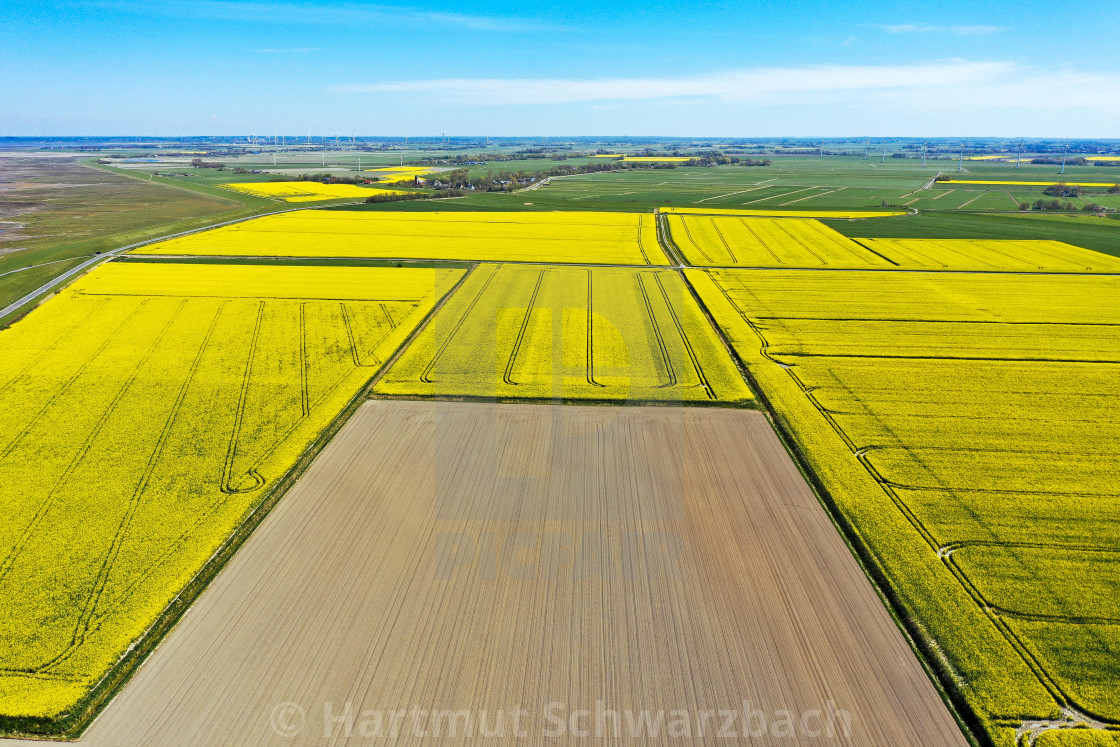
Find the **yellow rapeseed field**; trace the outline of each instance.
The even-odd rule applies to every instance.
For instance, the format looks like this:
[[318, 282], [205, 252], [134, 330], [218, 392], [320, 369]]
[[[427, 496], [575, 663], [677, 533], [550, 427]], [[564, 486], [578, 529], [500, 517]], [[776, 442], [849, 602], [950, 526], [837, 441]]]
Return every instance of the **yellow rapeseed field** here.
[[371, 173], [408, 173], [421, 174], [430, 171], [430, 167], [422, 166], [417, 166], [403, 165], [401, 166], [393, 166], [381, 167], [369, 169], [364, 170]]
[[968, 271], [1067, 272], [1079, 273], [1120, 272], [1120, 258], [1051, 240], [931, 239], [850, 239], [815, 220], [799, 220], [720, 216], [670, 215], [666, 217], [672, 240], [690, 264], [698, 266], [722, 266], [842, 269], [910, 269]]
[[677, 207], [670, 206], [659, 208], [657, 212], [667, 214], [694, 215], [723, 215], [769, 217], [855, 219], [908, 215], [906, 211], [892, 211], [888, 210], [872, 211], [812, 210], [772, 210], [743, 208], [735, 209], [696, 207]]
[[908, 269], [942, 269], [988, 271], [1108, 272], [1120, 272], [1120, 258], [1052, 240], [930, 239], [861, 239], [856, 241], [900, 267]]
[[361, 390], [441, 296], [462, 276], [460, 270], [189, 265], [115, 262], [102, 266], [0, 334], [0, 569], [0, 715], [24, 729], [51, 730], [77, 714], [95, 686], [110, 673], [115, 682], [134, 662], [128, 653], [334, 419]]
[[598, 158], [608, 158], [617, 159], [630, 162], [656, 162], [683, 163], [694, 159], [694, 157], [668, 156], [662, 157], [640, 156], [631, 156], [620, 154], [597, 154], [591, 157]]
[[407, 173], [399, 174], [386, 175], [379, 178], [378, 184], [401, 184], [411, 182], [413, 182], [419, 174]]
[[964, 184], [987, 185], [1011, 185], [1034, 186], [1050, 186], [1059, 183], [1063, 183], [1070, 186], [1093, 187], [1109, 187], [1118, 182], [1078, 182], [1066, 181], [1063, 179], [1057, 179], [1049, 181], [1016, 181], [994, 180], [983, 180], [945, 179], [937, 182], [937, 184]]
[[793, 267], [829, 267], [844, 268], [893, 267], [890, 262], [816, 220], [796, 220], [752, 217], [668, 215], [667, 220], [672, 240], [690, 264], [702, 266]]
[[359, 257], [497, 261], [538, 261], [568, 263], [628, 264], [666, 265], [668, 261], [658, 245], [654, 215], [631, 213], [569, 212], [416, 212], [298, 211], [260, 218], [140, 248], [135, 253], [179, 255], [240, 256]]
[[669, 270], [505, 264], [479, 266], [373, 389], [385, 395], [709, 403], [742, 403], [752, 397], [736, 367], [678, 273]]
[[639, 156], [624, 156], [621, 160], [628, 162], [656, 162], [679, 163], [687, 162], [695, 159], [692, 157], [677, 157], [669, 156], [661, 157]]
[[232, 190], [256, 196], [280, 199], [289, 202], [305, 202], [347, 198], [366, 198], [378, 194], [405, 194], [399, 191], [367, 188], [348, 184], [323, 184], [316, 182], [298, 181], [294, 182], [267, 182], [233, 183], [222, 185]]
[[413, 181], [414, 177], [419, 177], [431, 172], [430, 167], [404, 166], [392, 166], [365, 170], [365, 172], [377, 175], [379, 184], [396, 184]]
[[936, 653], [934, 663], [957, 687], [996, 745], [1020, 744], [1015, 731], [1023, 722], [1053, 718], [1064, 708], [1112, 723], [1120, 721], [1120, 592], [1116, 582], [1120, 559], [1120, 493], [1115, 489], [1120, 439], [1120, 286], [1112, 276], [1090, 275], [748, 270], [686, 270], [687, 276], [730, 339], [786, 431], [825, 488], [849, 534], [863, 544], [873, 572], [890, 586], [919, 635]]

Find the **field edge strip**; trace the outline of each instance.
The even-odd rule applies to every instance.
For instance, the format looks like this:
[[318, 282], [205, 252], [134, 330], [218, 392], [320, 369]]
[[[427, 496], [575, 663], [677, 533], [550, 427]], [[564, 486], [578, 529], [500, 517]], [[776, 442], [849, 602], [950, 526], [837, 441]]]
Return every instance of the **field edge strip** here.
[[736, 410], [756, 410], [760, 408], [751, 400], [740, 401], [720, 400], [696, 400], [692, 401], [634, 398], [619, 399], [615, 398], [600, 398], [511, 396], [503, 395], [488, 396], [459, 394], [455, 395], [433, 395], [417, 393], [401, 394], [378, 393], [370, 394], [369, 400], [377, 401], [459, 402], [464, 403], [543, 405], [586, 406], [708, 408]]

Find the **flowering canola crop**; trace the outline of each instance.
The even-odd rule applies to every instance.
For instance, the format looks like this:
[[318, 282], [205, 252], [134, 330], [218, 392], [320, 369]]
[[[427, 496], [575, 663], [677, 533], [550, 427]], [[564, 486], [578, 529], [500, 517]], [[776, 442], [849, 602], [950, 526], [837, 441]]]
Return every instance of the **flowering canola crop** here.
[[815, 220], [798, 220], [720, 216], [689, 216], [669, 215], [667, 221], [673, 241], [690, 264], [704, 266], [741, 265], [755, 267], [892, 267], [889, 262], [834, 230]]
[[567, 212], [430, 212], [328, 211], [295, 211], [264, 217], [139, 248], [133, 253], [179, 255], [240, 256], [358, 257], [498, 261], [536, 261], [578, 263], [663, 265], [669, 263], [659, 247], [654, 215], [631, 213]]
[[365, 171], [373, 173], [407, 173], [420, 174], [429, 172], [431, 169], [425, 166], [390, 166], [386, 167], [382, 167], [367, 169]]
[[129, 653], [168, 607], [392, 354], [419, 321], [462, 274], [460, 270], [236, 266], [111, 263], [101, 267], [0, 334], [0, 548], [0, 716], [24, 729], [49, 730], [80, 710], [99, 681], [135, 664]]
[[629, 162], [640, 162], [638, 163], [650, 162], [684, 163], [694, 159], [692, 157], [668, 156], [662, 157], [640, 156], [624, 156], [621, 160]]
[[684, 163], [694, 159], [694, 157], [678, 156], [631, 156], [620, 154], [594, 154], [593, 158], [611, 158], [630, 162], [649, 163], [656, 162], [679, 163]]
[[747, 402], [751, 394], [717, 335], [677, 273], [671, 270], [502, 264], [479, 266], [375, 386], [374, 393], [391, 395], [538, 399], [685, 402], [692, 403]]
[[349, 184], [324, 184], [316, 182], [296, 181], [294, 182], [265, 182], [233, 183], [222, 185], [227, 188], [247, 194], [262, 197], [281, 199], [288, 202], [305, 202], [347, 198], [365, 198], [379, 194], [405, 194], [400, 191], [367, 188]]
[[969, 271], [1070, 272], [1075, 273], [1120, 272], [1120, 258], [1051, 240], [935, 239], [851, 239], [815, 220], [799, 220], [719, 216], [688, 216], [670, 215], [665, 217], [673, 241], [690, 264], [698, 266], [724, 266], [841, 269], [909, 269]]
[[1113, 723], [1120, 719], [1120, 593], [1115, 581], [1120, 563], [1120, 499], [1115, 478], [1120, 456], [1120, 426], [1114, 416], [1120, 402], [1120, 286], [1109, 276], [885, 272], [804, 272], [773, 270], [685, 270], [687, 276], [731, 342], [843, 518], [843, 526], [866, 547], [873, 572], [886, 581], [961, 692], [996, 744], [1019, 744], [1014, 731], [1023, 721], [1049, 719], [1063, 707]]
[[981, 271], [1120, 272], [1120, 258], [1051, 240], [929, 239], [862, 239], [855, 239], [862, 245], [902, 268], [970, 270]]
[[364, 170], [368, 173], [373, 173], [379, 177], [378, 184], [397, 184], [411, 181], [416, 177], [426, 175], [433, 170], [428, 167], [406, 166], [392, 166]]
[[1066, 182], [1062, 180], [1042, 181], [1019, 181], [983, 180], [943, 179], [937, 182], [937, 184], [964, 184], [987, 185], [1013, 185], [1036, 186], [1050, 186], [1060, 182], [1071, 186], [1094, 187], [1110, 187], [1117, 182]]

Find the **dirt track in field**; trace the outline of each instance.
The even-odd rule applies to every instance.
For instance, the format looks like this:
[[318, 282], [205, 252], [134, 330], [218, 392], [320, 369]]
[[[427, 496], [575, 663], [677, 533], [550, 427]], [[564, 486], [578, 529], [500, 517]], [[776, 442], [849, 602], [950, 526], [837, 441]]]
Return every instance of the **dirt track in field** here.
[[[513, 742], [514, 708], [528, 744], [590, 742], [598, 725], [609, 735], [617, 722], [626, 743], [728, 743], [717, 733], [728, 724], [743, 740], [761, 743], [966, 744], [961, 733], [863, 574], [760, 413], [717, 409], [629, 408], [373, 401], [362, 407], [79, 742], [85, 744], [344, 744], [446, 741], [452, 727], [462, 736], [469, 725], [505, 731], [494, 743]], [[664, 710], [660, 736], [629, 738], [642, 709], [654, 720]], [[666, 736], [673, 725], [691, 730], [692, 740]], [[427, 711], [467, 709], [454, 720]], [[388, 738], [396, 709], [397, 739]], [[743, 700], [756, 712], [744, 721]]]

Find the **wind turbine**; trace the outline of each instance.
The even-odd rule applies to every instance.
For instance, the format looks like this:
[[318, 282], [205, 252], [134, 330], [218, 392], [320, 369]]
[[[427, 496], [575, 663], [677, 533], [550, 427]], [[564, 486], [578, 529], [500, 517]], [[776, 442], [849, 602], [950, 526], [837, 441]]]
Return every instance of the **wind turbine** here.
[[1016, 169], [1020, 168], [1021, 157], [1023, 148], [1023, 140], [1021, 137], [1021, 141], [1018, 150], [1016, 164]]
[[926, 150], [927, 144], [923, 141], [922, 152], [922, 166], [924, 170], [926, 163]]
[[1066, 156], [1068, 149], [1068, 138], [1063, 148], [1063, 153], [1060, 174], [1065, 174]]
[[963, 162], [964, 144], [962, 141], [961, 146], [960, 155], [958, 167], [958, 173], [963, 171]]

